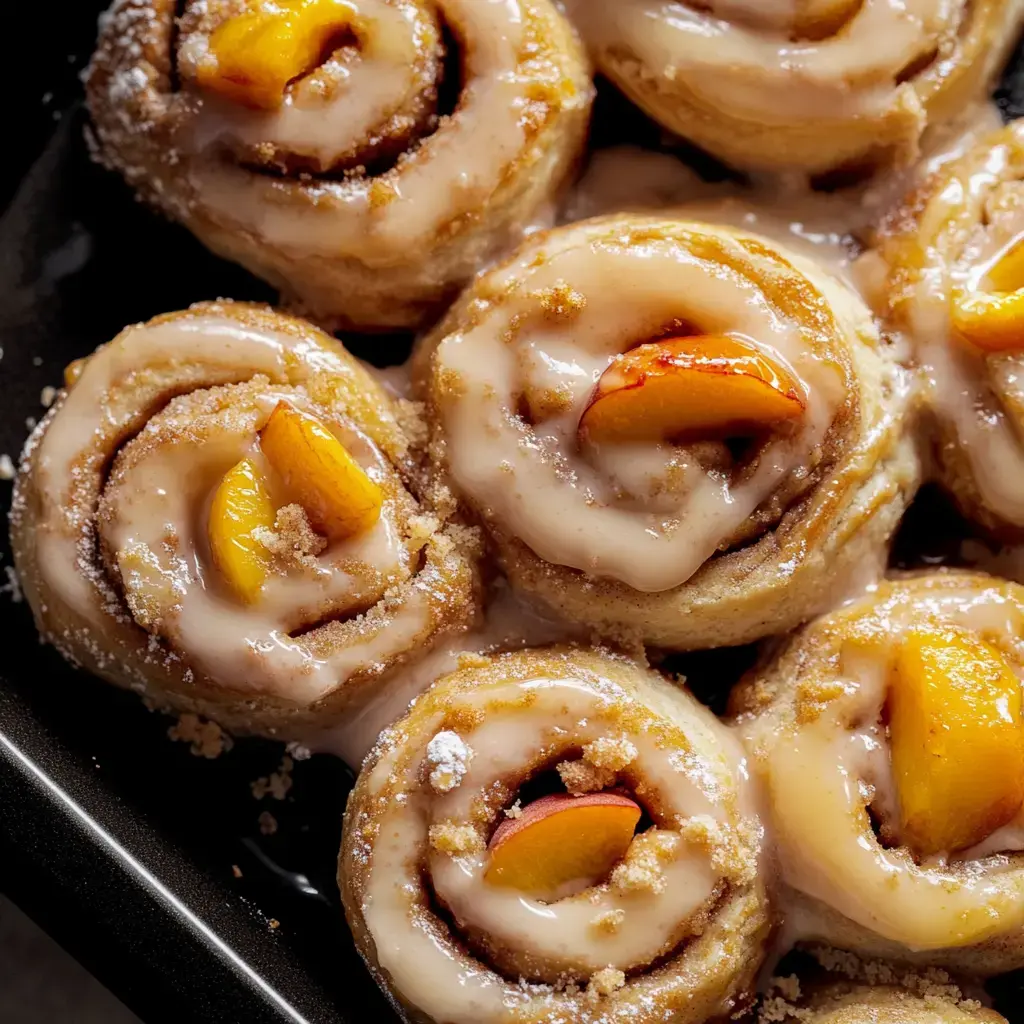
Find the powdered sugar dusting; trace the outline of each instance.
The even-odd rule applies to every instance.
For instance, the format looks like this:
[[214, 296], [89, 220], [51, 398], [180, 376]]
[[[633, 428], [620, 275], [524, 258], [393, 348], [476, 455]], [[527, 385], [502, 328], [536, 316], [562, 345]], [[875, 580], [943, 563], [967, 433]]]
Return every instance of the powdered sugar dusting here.
[[429, 781], [432, 788], [438, 793], [447, 793], [459, 786], [468, 768], [473, 752], [457, 733], [450, 731], [442, 731], [434, 736], [428, 744], [425, 761], [430, 768]]

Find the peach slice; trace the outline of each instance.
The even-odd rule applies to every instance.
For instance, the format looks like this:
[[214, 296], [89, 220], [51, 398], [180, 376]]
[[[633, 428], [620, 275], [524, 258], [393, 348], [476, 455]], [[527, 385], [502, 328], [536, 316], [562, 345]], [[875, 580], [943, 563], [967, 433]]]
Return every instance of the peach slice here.
[[1007, 292], [1014, 291], [1024, 286], [1024, 238], [1020, 238], [1009, 246], [989, 270], [987, 276], [988, 283], [993, 290], [1000, 292]]
[[994, 354], [1024, 350], [1024, 289], [1010, 292], [980, 292], [958, 291], [954, 296], [952, 310], [952, 320], [955, 330], [971, 344], [986, 354]]
[[490, 862], [485, 874], [489, 883], [515, 889], [539, 899], [556, 900], [567, 886], [577, 883], [582, 887], [596, 883], [609, 874], [612, 868], [626, 853], [641, 815], [641, 809], [635, 801], [615, 793], [603, 792], [578, 796], [555, 794], [538, 799], [524, 807], [520, 816], [503, 820], [489, 842]]
[[579, 424], [580, 437], [595, 443], [634, 442], [751, 435], [801, 416], [807, 406], [802, 386], [789, 371], [752, 344], [723, 334], [665, 338], [644, 344], [616, 358], [601, 376]]
[[897, 655], [888, 699], [891, 760], [900, 809], [902, 841], [921, 857], [971, 847], [1011, 820], [1024, 802], [1024, 729], [1022, 725], [1021, 683], [999, 651], [973, 634], [958, 628], [918, 629], [905, 640]]
[[275, 512], [261, 474], [251, 459], [243, 459], [225, 474], [213, 497], [208, 520], [208, 536], [214, 563], [232, 589], [243, 602], [251, 604], [257, 600], [270, 568], [268, 552], [254, 536], [254, 531], [261, 527], [272, 529], [275, 521]]
[[315, 529], [332, 541], [341, 541], [371, 528], [379, 519], [383, 503], [383, 493], [330, 430], [316, 417], [297, 410], [285, 402], [279, 402], [260, 435], [263, 453], [279, 476], [291, 498], [303, 507]]
[[1014, 352], [1024, 349], [1024, 238], [1011, 245], [993, 266], [989, 269], [985, 288], [977, 291], [961, 289], [954, 293], [952, 304], [952, 322], [957, 332], [974, 346], [986, 353]]
[[324, 59], [341, 33], [352, 24], [353, 6], [343, 0], [275, 0], [274, 4], [260, 3], [251, 5], [251, 9], [224, 22], [210, 34], [209, 49], [213, 59], [199, 63], [196, 80], [201, 87], [242, 105], [257, 109], [274, 110], [282, 105], [288, 83], [315, 69]]

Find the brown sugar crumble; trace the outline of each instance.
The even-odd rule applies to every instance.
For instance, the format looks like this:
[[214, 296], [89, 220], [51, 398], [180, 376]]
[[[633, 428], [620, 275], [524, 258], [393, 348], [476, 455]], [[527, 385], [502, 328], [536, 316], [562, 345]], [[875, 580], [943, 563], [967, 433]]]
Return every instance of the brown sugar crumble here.
[[708, 853], [712, 867], [717, 873], [738, 885], [750, 884], [757, 875], [760, 846], [760, 834], [757, 822], [743, 819], [735, 828], [725, 825], [706, 815], [697, 815], [685, 820], [679, 830], [679, 834], [683, 841], [699, 847]]
[[583, 758], [596, 767], [607, 768], [617, 771], [622, 770], [634, 761], [638, 755], [636, 747], [623, 735], [622, 737], [601, 737], [586, 745], [583, 749]]
[[770, 995], [765, 997], [758, 1011], [757, 1024], [780, 1024], [787, 1021], [807, 1021], [812, 1017], [813, 1011], [795, 1006], [780, 995]]
[[205, 721], [194, 713], [183, 713], [175, 724], [168, 729], [168, 736], [172, 741], [190, 743], [190, 751], [193, 755], [213, 760], [232, 748], [232, 738], [215, 722]]
[[663, 865], [675, 857], [682, 841], [676, 833], [655, 829], [634, 837], [623, 859], [613, 870], [610, 878], [612, 886], [621, 892], [635, 892], [648, 891], [657, 894], [664, 891], [666, 883], [663, 873]]
[[253, 531], [253, 536], [284, 568], [297, 567], [312, 569], [317, 567], [316, 558], [327, 546], [326, 540], [317, 534], [310, 523], [306, 512], [299, 504], [290, 504], [279, 509], [276, 515], [274, 530], [259, 528]]
[[484, 843], [481, 837], [474, 827], [470, 825], [447, 822], [430, 826], [428, 836], [431, 847], [437, 851], [452, 856], [457, 856], [480, 852], [484, 849]]
[[595, 766], [584, 760], [562, 762], [555, 767], [565, 787], [570, 794], [577, 796], [603, 790], [613, 785], [616, 779], [616, 773], [612, 770]]
[[619, 931], [626, 918], [626, 911], [620, 908], [613, 910], [607, 911], [594, 917], [590, 923], [591, 928], [600, 935], [614, 935]]
[[802, 996], [799, 980], [795, 975], [782, 977], [777, 976], [770, 979], [766, 987], [766, 991], [757, 1015], [757, 1024], [780, 1024], [785, 1021], [809, 1020], [812, 1011], [797, 1005]]
[[933, 967], [912, 969], [878, 960], [864, 959], [852, 953], [821, 946], [809, 950], [825, 970], [841, 975], [851, 980], [871, 985], [888, 985], [901, 987], [924, 999], [955, 1004], [966, 1010], [978, 1009], [980, 1005], [976, 1000], [964, 998], [960, 988], [944, 969]]
[[603, 997], [609, 996], [625, 985], [625, 976], [622, 971], [611, 967], [607, 967], [598, 971], [591, 977], [586, 990], [586, 998], [591, 1001], [595, 1001]]
[[587, 303], [586, 296], [574, 289], [564, 281], [559, 281], [552, 287], [541, 291], [536, 295], [545, 314], [553, 320], [571, 320], [578, 316], [584, 309]]
[[786, 976], [777, 976], [772, 978], [769, 983], [769, 989], [773, 989], [786, 999], [794, 1003], [800, 1000], [802, 994], [800, 984], [798, 977], [795, 974]]
[[261, 834], [266, 835], [274, 835], [278, 830], [278, 823], [274, 815], [267, 811], [263, 811], [259, 816], [257, 820]]
[[614, 785], [618, 771], [632, 763], [637, 756], [636, 747], [626, 738], [600, 737], [583, 747], [581, 760], [563, 762], [556, 766], [565, 788], [573, 795], [581, 795], [602, 790]]
[[239, 879], [243, 877], [243, 874], [239, 866], [235, 864], [231, 866], [233, 877]]
[[418, 514], [410, 517], [407, 524], [408, 535], [404, 545], [411, 554], [415, 554], [424, 548], [440, 529], [440, 522], [436, 516], [428, 514]]

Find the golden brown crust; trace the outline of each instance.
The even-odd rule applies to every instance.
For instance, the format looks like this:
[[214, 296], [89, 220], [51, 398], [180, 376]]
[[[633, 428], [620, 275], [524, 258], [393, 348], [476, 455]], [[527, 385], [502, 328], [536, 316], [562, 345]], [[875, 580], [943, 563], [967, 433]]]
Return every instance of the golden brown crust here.
[[[45, 451], [54, 426], [71, 427], [65, 390], [28, 443], [17, 481], [11, 521], [11, 536], [20, 579], [42, 635], [74, 663], [114, 684], [138, 691], [161, 707], [202, 714], [237, 732], [289, 738], [331, 724], [382, 685], [408, 662], [421, 657], [446, 635], [468, 628], [480, 610], [473, 535], [451, 519], [453, 502], [442, 510], [427, 497], [414, 452], [399, 422], [393, 402], [367, 370], [335, 341], [306, 323], [262, 307], [237, 303], [204, 303], [127, 330], [93, 356], [74, 387], [92, 388], [109, 371], [99, 403], [106, 425], [80, 443], [67, 470], [59, 464], [66, 450]], [[122, 514], [131, 512], [136, 468], [182, 439], [194, 448], [219, 444], [236, 422], [247, 432], [266, 391], [275, 386], [313, 405], [329, 422], [356, 423], [383, 456], [382, 491], [405, 543], [417, 548], [419, 563], [409, 575], [386, 585], [355, 563], [348, 570], [371, 597], [371, 604], [340, 617], [313, 607], [290, 625], [299, 648], [311, 659], [327, 659], [349, 651], [346, 669], [319, 695], [292, 696], [287, 676], [254, 690], [244, 678], [220, 678], [216, 671], [203, 671], [190, 660], [188, 629], [176, 623], [178, 594], [131, 578], [132, 559], [112, 544]], [[219, 348], [216, 325], [226, 323], [254, 336], [292, 339], [275, 370], [254, 378], [254, 367], [238, 360], [237, 347]], [[144, 350], [146, 328], [179, 327], [201, 333], [214, 323], [208, 353]], [[66, 562], [53, 545], [66, 541], [77, 554]], [[194, 471], [201, 491], [206, 470], [200, 462]], [[58, 578], [70, 578], [72, 589], [54, 585]], [[363, 644], [371, 656], [359, 659]]]
[[[825, 273], [766, 241], [713, 226], [621, 214], [567, 226], [530, 241], [515, 258], [478, 279], [413, 355], [414, 377], [426, 398], [434, 432], [432, 454], [439, 473], [446, 480], [451, 439], [442, 427], [445, 409], [460, 401], [460, 384], [433, 356], [445, 338], [482, 328], [508, 302], [522, 300], [533, 261], [551, 259], [551, 253], [602, 244], [640, 247], [665, 241], [714, 267], [729, 267], [753, 282], [782, 322], [796, 325], [809, 347], [826, 354], [842, 371], [845, 391], [826, 435], [800, 472], [787, 475], [735, 535], [723, 538], [719, 550], [685, 584], [659, 592], [641, 592], [616, 579], [601, 578], [541, 559], [495, 515], [487, 515], [485, 498], [462, 495], [477, 510], [512, 584], [538, 597], [562, 615], [624, 642], [642, 641], [681, 650], [740, 644], [791, 628], [835, 604], [839, 591], [883, 562], [890, 538], [919, 483], [920, 468], [910, 429], [913, 398], [861, 301]], [[514, 330], [530, 330], [530, 320], [519, 316]], [[563, 316], [560, 305], [554, 312], [535, 311], [536, 317]], [[686, 321], [686, 297], [680, 299], [680, 319]]]
[[[512, 727], [519, 716], [528, 717], [538, 695], [525, 685], [535, 680], [569, 680], [601, 698], [593, 727], [634, 738], [651, 736], [658, 749], [683, 752], [696, 772], [701, 764], [730, 792], [736, 780], [728, 775], [731, 755], [717, 745], [710, 716], [689, 697], [652, 672], [604, 650], [563, 647], [511, 653], [479, 660], [437, 682], [380, 740], [364, 765], [347, 807], [338, 881], [355, 942], [375, 977], [407, 1021], [505, 1021], [517, 1024], [551, 1024], [567, 1018], [582, 1024], [640, 1024], [668, 1019], [684, 1024], [695, 1024], [746, 1005], [770, 922], [756, 860], [757, 838], [740, 829], [730, 850], [737, 860], [722, 869], [734, 880], [723, 885], [698, 922], [686, 922], [689, 937], [655, 966], [636, 965], [626, 979], [614, 971], [598, 971], [588, 986], [575, 965], [573, 948], [565, 949], [565, 962], [553, 963], [531, 949], [506, 945], [483, 931], [439, 917], [428, 864], [428, 835], [416, 833], [414, 866], [393, 881], [408, 896], [399, 936], [374, 930], [369, 915], [383, 891], [374, 881], [375, 866], [389, 851], [388, 836], [407, 833], [408, 826], [388, 817], [396, 808], [423, 809], [435, 798], [420, 766], [429, 741], [442, 730], [456, 730], [472, 751], [470, 765], [490, 756], [489, 748], [473, 750], [478, 729], [506, 714]], [[433, 1015], [409, 1001], [381, 960], [393, 959], [392, 940], [405, 947], [404, 928], [427, 933], [443, 952], [445, 972], [451, 963], [471, 987], [480, 976], [515, 993], [500, 1010], [478, 994], [460, 998], [447, 977], [435, 977], [438, 997], [450, 996], [449, 1010]], [[473, 799], [470, 829], [474, 842], [467, 847], [461, 833], [439, 836], [432, 826], [429, 839], [452, 856], [477, 849], [524, 781], [559, 758], [558, 749], [577, 741], [556, 731], [539, 762], [513, 764]], [[640, 757], [639, 767], [626, 767], [621, 779], [642, 797], [657, 827], [669, 827], [655, 778], [647, 778]], [[629, 926], [630, 910], [593, 924], [609, 935]], [[375, 918], [379, 930], [395, 927], [395, 918]], [[508, 732], [510, 744], [522, 732], [513, 727]], [[729, 815], [747, 813], [737, 805]]]
[[[101, 21], [99, 43], [86, 79], [98, 160], [120, 172], [145, 201], [186, 226], [215, 253], [236, 261], [281, 290], [286, 302], [325, 325], [371, 330], [414, 327], [432, 318], [479, 266], [515, 243], [572, 176], [584, 145], [592, 90], [587, 62], [573, 30], [548, 0], [521, 2], [522, 34], [514, 72], [504, 79], [518, 82], [520, 146], [502, 157], [492, 183], [472, 188], [443, 176], [431, 186], [444, 217], [438, 222], [424, 212], [423, 182], [410, 186], [415, 175], [431, 175], [451, 134], [467, 131], [464, 110], [438, 119], [435, 109], [441, 67], [439, 39], [446, 12], [416, 0], [381, 0], [415, 28], [415, 84], [406, 104], [363, 140], [329, 139], [332, 155], [320, 157], [314, 139], [294, 148], [246, 129], [243, 114], [210, 105], [191, 84], [180, 50], [187, 33], [206, 33], [239, 3], [187, 4], [178, 28], [173, 0], [116, 0]], [[485, 50], [468, 37], [468, 70]], [[359, 52], [348, 45], [334, 56], [344, 63]], [[223, 128], [239, 124], [239, 133], [209, 129], [207, 115]], [[456, 39], [464, 39], [465, 28], [457, 20], [448, 26]], [[421, 196], [410, 206], [402, 196], [416, 189]], [[463, 103], [472, 106], [476, 94], [467, 90]], [[451, 175], [464, 175], [468, 169], [460, 165]]]

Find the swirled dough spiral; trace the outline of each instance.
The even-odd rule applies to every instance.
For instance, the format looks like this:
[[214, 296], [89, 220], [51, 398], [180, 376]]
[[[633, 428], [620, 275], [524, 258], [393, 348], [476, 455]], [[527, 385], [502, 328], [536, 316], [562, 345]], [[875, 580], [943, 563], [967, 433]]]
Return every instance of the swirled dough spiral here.
[[[530, 241], [512, 260], [478, 279], [414, 356], [435, 430], [433, 453], [439, 471], [478, 513], [512, 582], [575, 621], [676, 649], [738, 644], [788, 628], [831, 605], [851, 580], [884, 560], [888, 539], [917, 484], [917, 460], [907, 432], [908, 392], [905, 379], [861, 300], [827, 273], [764, 238], [725, 228], [637, 215], [603, 218], [571, 225]], [[580, 435], [580, 423], [599, 379], [622, 353], [671, 332], [744, 338], [796, 376], [806, 397], [806, 412], [794, 431], [765, 430], [739, 450], [715, 439], [594, 444]]]
[[[159, 705], [206, 714], [233, 730], [289, 737], [332, 722], [386, 683], [392, 673], [474, 619], [477, 601], [471, 538], [445, 524], [445, 514], [425, 499], [400, 411], [367, 370], [332, 339], [302, 321], [244, 304], [211, 303], [135, 325], [95, 352], [29, 441], [18, 478], [12, 516], [12, 541], [22, 585], [43, 636], [72, 661], [106, 680], [141, 692]], [[206, 524], [212, 495], [225, 472], [245, 457], [261, 462], [258, 433], [280, 402], [315, 415], [337, 436], [384, 496], [376, 525], [349, 539], [303, 548], [303, 536], [282, 534], [273, 549], [281, 561], [251, 605], [232, 596], [211, 556]]]
[[[549, 0], [353, 0], [346, 4], [352, 29], [316, 68], [289, 84], [279, 110], [253, 110], [202, 89], [199, 76], [213, 56], [210, 37], [227, 19], [258, 9], [257, 0], [189, 0], [176, 21], [174, 0], [116, 0], [101, 22], [100, 40], [88, 76], [88, 94], [100, 159], [121, 173], [143, 198], [186, 226], [214, 252], [243, 264], [320, 322], [365, 329], [413, 327], [432, 317], [481, 265], [515, 244], [529, 227], [543, 220], [582, 152], [592, 91], [588, 68], [574, 32]], [[459, 91], [453, 110], [444, 111], [438, 91]]]
[[[654, 673], [595, 649], [550, 648], [476, 659], [438, 682], [386, 733], [365, 764], [348, 805], [339, 875], [346, 911], [357, 944], [374, 974], [407, 1018], [449, 1024], [551, 1024], [569, 1019], [580, 1024], [647, 1024], [667, 1020], [695, 1024], [735, 1009], [758, 967], [768, 922], [761, 868], [761, 831], [735, 741], [704, 707]], [[634, 837], [619, 874], [545, 903], [488, 881], [486, 841], [527, 783], [557, 762], [603, 742], [628, 750], [616, 777], [643, 805], [652, 825]]]

